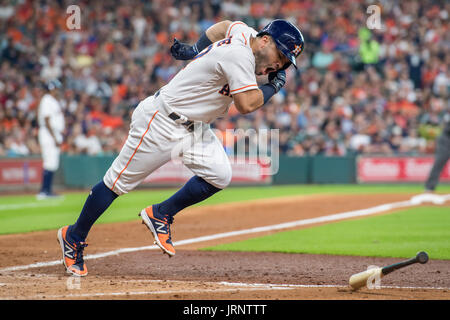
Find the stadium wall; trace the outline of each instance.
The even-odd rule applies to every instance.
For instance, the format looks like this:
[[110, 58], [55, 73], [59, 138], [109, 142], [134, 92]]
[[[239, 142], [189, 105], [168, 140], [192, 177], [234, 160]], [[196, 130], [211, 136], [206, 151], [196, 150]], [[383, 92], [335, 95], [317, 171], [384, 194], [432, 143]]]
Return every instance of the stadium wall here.
[[[423, 183], [426, 179], [433, 163], [433, 157], [427, 156], [406, 157], [378, 156], [353, 156], [337, 157], [315, 156], [296, 157], [280, 155], [277, 174], [272, 175], [270, 166], [259, 160], [243, 164], [233, 164], [233, 176], [232, 185], [332, 184], [377, 183]], [[103, 175], [114, 160], [115, 155], [96, 156], [78, 155], [61, 155], [61, 165], [55, 176], [55, 187], [59, 189], [64, 188], [78, 189], [90, 188], [102, 179]], [[42, 160], [36, 156], [28, 158], [0, 158], [0, 191], [18, 191], [31, 192], [39, 189], [42, 172]], [[191, 172], [179, 163], [171, 162], [156, 171], [143, 181], [141, 187], [174, 187], [182, 185], [192, 176]], [[441, 174], [440, 183], [450, 183], [450, 161]]]

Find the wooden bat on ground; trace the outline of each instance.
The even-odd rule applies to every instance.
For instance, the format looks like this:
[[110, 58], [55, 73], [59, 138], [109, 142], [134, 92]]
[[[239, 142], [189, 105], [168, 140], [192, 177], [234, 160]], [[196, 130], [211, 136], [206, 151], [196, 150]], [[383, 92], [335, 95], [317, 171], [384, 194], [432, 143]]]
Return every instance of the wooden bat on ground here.
[[422, 252], [417, 253], [416, 257], [397, 263], [387, 266], [383, 267], [379, 267], [371, 269], [355, 274], [350, 277], [349, 282], [350, 286], [355, 290], [367, 285], [369, 279], [372, 279], [376, 277], [380, 278], [396, 270], [407, 266], [412, 264], [417, 263], [425, 264], [429, 258], [427, 253], [422, 251]]

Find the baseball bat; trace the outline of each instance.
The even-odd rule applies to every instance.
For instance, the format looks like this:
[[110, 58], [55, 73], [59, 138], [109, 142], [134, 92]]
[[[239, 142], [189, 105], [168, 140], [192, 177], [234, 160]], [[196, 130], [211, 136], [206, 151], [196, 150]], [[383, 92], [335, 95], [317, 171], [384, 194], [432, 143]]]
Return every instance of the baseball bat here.
[[386, 275], [394, 271], [412, 264], [417, 263], [425, 264], [429, 258], [427, 253], [422, 251], [422, 252], [417, 253], [417, 255], [413, 258], [387, 266], [374, 268], [355, 274], [350, 277], [349, 282], [350, 286], [355, 290], [367, 285], [369, 279], [373, 279], [373, 277], [377, 277], [381, 278]]

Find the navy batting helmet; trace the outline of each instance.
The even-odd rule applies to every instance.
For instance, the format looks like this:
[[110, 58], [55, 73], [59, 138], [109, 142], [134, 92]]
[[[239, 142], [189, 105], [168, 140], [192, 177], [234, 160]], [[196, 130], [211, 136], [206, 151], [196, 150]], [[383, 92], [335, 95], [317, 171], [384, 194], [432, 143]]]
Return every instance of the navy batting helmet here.
[[278, 49], [291, 61], [284, 66], [283, 67], [284, 70], [292, 64], [297, 68], [296, 63], [296, 59], [302, 52], [304, 48], [304, 39], [302, 34], [298, 28], [291, 23], [285, 20], [279, 19], [273, 21], [263, 28], [258, 34], [260, 36], [267, 34], [271, 36], [274, 40]]

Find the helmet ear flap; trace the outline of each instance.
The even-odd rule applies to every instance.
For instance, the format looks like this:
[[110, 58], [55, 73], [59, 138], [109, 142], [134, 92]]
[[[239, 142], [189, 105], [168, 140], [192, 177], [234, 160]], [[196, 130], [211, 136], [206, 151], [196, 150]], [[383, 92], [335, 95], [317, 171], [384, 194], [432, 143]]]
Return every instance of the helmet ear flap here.
[[286, 62], [288, 63], [284, 64], [282, 68], [281, 69], [281, 70], [285, 70], [289, 67], [290, 67], [292, 63], [290, 62]]

